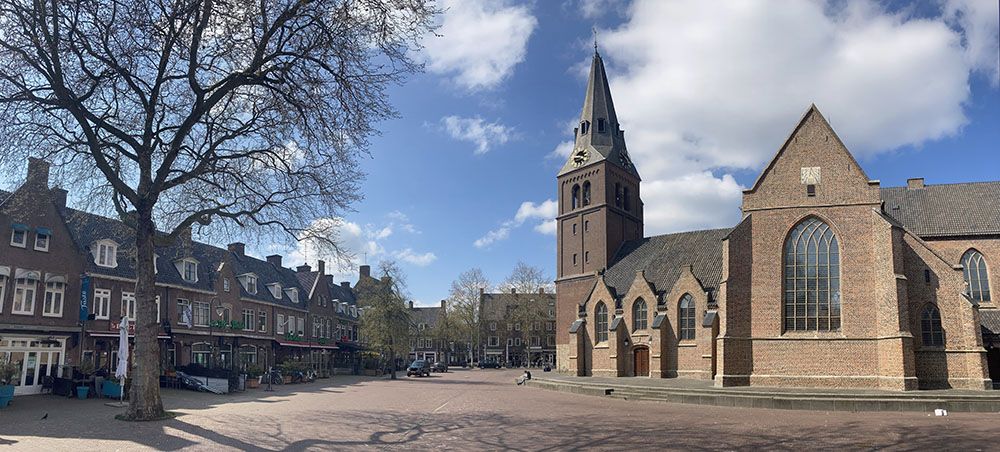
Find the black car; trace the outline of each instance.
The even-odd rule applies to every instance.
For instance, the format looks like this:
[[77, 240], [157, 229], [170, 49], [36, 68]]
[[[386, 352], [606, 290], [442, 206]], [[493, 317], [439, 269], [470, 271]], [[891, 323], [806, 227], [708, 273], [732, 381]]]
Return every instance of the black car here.
[[430, 376], [431, 368], [431, 364], [424, 360], [414, 360], [407, 369], [407, 376]]
[[446, 363], [442, 362], [436, 362], [432, 365], [431, 370], [434, 372], [448, 372], [448, 366]]
[[479, 367], [483, 369], [493, 368], [498, 370], [500, 366], [499, 362], [489, 361], [485, 362], [480, 362]]

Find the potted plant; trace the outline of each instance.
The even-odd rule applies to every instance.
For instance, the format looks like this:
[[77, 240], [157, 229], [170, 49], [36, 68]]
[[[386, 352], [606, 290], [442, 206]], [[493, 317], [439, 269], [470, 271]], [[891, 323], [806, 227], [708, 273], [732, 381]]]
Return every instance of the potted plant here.
[[12, 384], [15, 379], [19, 377], [20, 369], [20, 364], [10, 362], [7, 358], [0, 362], [0, 408], [6, 407], [12, 399], [14, 395], [15, 386]]
[[[78, 371], [86, 377], [84, 378], [89, 378], [93, 375], [95, 370], [93, 362], [89, 360], [84, 360], [80, 365]], [[90, 387], [86, 385], [82, 385], [76, 387], [77, 393], [77, 397], [80, 399], [84, 399], [88, 398], [89, 394]]]
[[259, 387], [260, 379], [261, 375], [263, 375], [263, 369], [256, 365], [252, 364], [248, 365], [245, 371], [246, 377], [246, 387], [252, 389]]

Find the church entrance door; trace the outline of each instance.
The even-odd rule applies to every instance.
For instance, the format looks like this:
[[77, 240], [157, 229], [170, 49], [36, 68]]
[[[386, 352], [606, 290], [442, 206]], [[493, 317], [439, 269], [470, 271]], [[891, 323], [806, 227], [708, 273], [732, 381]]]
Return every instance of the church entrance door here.
[[638, 347], [633, 351], [634, 357], [634, 371], [633, 376], [649, 376], [649, 349], [645, 347]]

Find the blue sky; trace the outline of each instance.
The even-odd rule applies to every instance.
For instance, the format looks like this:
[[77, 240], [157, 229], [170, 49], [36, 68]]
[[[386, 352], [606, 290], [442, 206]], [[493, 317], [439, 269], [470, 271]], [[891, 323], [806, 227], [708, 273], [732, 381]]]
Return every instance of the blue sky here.
[[[555, 180], [583, 100], [586, 71], [593, 53], [591, 28], [595, 26], [630, 151], [643, 180], [647, 235], [734, 224], [739, 218], [740, 189], [749, 186], [811, 102], [815, 102], [870, 175], [884, 186], [901, 186], [908, 177], [925, 177], [928, 184], [996, 180], [1000, 161], [1000, 65], [997, 54], [997, 8], [995, 0], [932, 2], [914, 6], [863, 2], [788, 2], [775, 11], [772, 2], [553, 1], [523, 2], [447, 0], [439, 37], [429, 37], [421, 57], [429, 70], [390, 92], [401, 118], [383, 124], [366, 163], [365, 199], [344, 219], [343, 240], [359, 255], [355, 263], [395, 258], [407, 273], [410, 292], [418, 304], [431, 305], [447, 297], [451, 281], [462, 271], [478, 266], [497, 283], [521, 260], [554, 275], [555, 251], [554, 216]], [[291, 262], [316, 257], [290, 248]]]

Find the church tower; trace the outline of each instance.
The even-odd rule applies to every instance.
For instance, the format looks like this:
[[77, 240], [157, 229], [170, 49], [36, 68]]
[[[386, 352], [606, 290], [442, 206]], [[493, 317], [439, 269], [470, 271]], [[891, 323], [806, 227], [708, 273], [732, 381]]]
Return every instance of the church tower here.
[[575, 139], [573, 151], [557, 176], [558, 189], [557, 244], [557, 367], [564, 370], [568, 361], [569, 339], [568, 329], [577, 316], [579, 303], [587, 297], [595, 281], [595, 273], [608, 267], [618, 248], [626, 241], [643, 238], [643, 206], [640, 196], [640, 177], [627, 152], [624, 135], [616, 114], [602, 58], [595, 49], [580, 120], [574, 131]]

